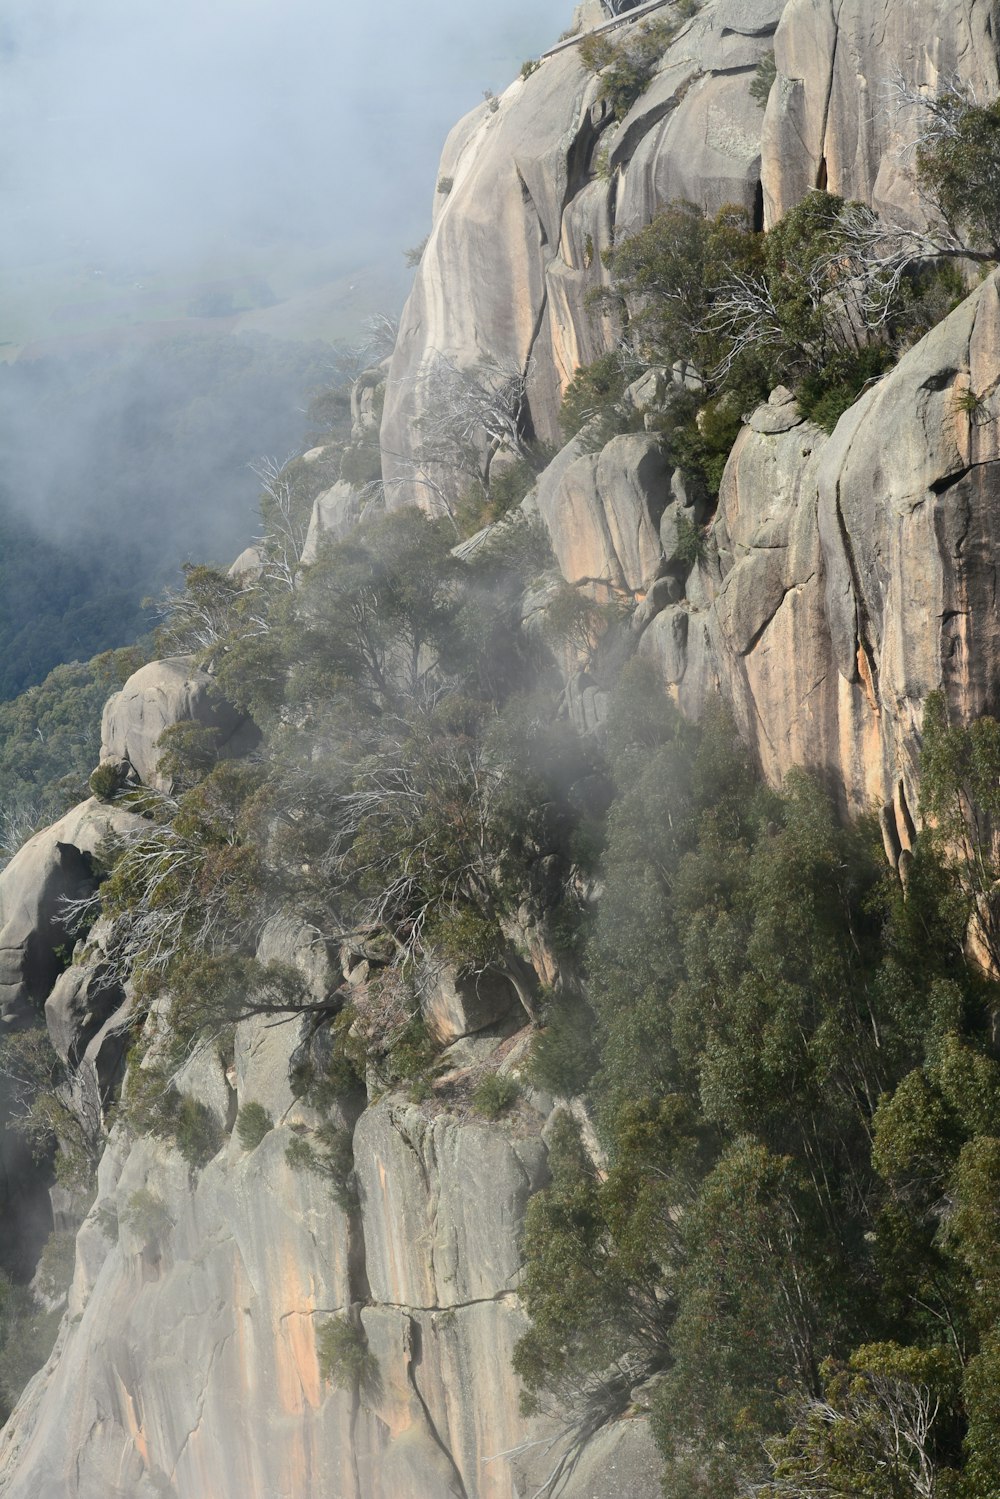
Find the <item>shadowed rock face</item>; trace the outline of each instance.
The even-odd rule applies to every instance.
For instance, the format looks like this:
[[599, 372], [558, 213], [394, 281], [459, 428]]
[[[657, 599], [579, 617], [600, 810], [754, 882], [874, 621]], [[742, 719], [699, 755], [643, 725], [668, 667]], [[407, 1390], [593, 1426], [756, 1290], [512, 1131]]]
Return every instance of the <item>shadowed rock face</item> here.
[[0, 874], [0, 1020], [7, 1025], [35, 1020], [66, 961], [74, 940], [64, 924], [62, 901], [88, 895], [97, 887], [91, 862], [102, 841], [112, 832], [123, 834], [138, 822], [134, 814], [90, 799], [66, 814], [58, 823], [32, 836]]

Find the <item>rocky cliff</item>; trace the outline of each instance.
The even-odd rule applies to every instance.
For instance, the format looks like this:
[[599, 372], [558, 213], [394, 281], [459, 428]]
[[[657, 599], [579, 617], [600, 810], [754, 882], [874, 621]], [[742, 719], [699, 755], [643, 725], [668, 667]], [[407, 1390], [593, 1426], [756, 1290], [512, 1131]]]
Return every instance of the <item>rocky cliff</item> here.
[[[321, 1123], [289, 1081], [312, 1042], [307, 1019], [241, 1020], [228, 1069], [210, 1047], [185, 1062], [184, 1087], [229, 1132], [239, 1108], [259, 1103], [274, 1123], [251, 1148], [233, 1135], [197, 1173], [169, 1145], [110, 1127], [95, 1200], [78, 1234], [75, 1275], [55, 1353], [24, 1394], [0, 1441], [0, 1493], [12, 1499], [249, 1499], [524, 1499], [545, 1492], [571, 1499], [655, 1499], [657, 1466], [638, 1391], [631, 1411], [570, 1455], [559, 1417], [522, 1417], [509, 1354], [526, 1321], [518, 1297], [524, 1205], [547, 1180], [547, 1132], [554, 1101], [528, 1088], [502, 1123], [390, 1093], [339, 1123], [352, 1134], [357, 1195], [339, 1203], [323, 1176], [291, 1167], [286, 1148]], [[879, 806], [890, 857], [911, 845], [920, 798], [915, 773], [921, 703], [939, 685], [963, 715], [996, 708], [1000, 303], [992, 276], [850, 409], [830, 436], [804, 420], [784, 389], [749, 417], [729, 460], [707, 542], [694, 562], [678, 556], [678, 517], [692, 505], [653, 433], [629, 432], [590, 452], [579, 440], [561, 448], [524, 505], [544, 523], [563, 579], [604, 581], [631, 604], [630, 634], [691, 717], [719, 690], [772, 783], [797, 763], [821, 769], [851, 811]], [[559, 396], [575, 369], [605, 349], [612, 329], [588, 310], [587, 295], [606, 278], [600, 251], [680, 196], [710, 209], [740, 202], [763, 227], [819, 185], [917, 219], [921, 211], [900, 153], [906, 129], [883, 99], [887, 78], [932, 87], [957, 74], [988, 98], [999, 91], [995, 6], [985, 0], [709, 0], [682, 23], [642, 97], [616, 122], [573, 46], [562, 48], [455, 127], [443, 154], [434, 221], [391, 362], [380, 438], [389, 503], [430, 505], [420, 449], [428, 359], [441, 355], [467, 369], [486, 359], [513, 361], [527, 375], [532, 432], [557, 445]], [[91, 858], [107, 822], [131, 816], [91, 802], [27, 846], [0, 878], [1, 1003], [9, 1020], [44, 1011], [56, 1048], [80, 1070], [86, 1095], [101, 1100], [123, 1064], [123, 993], [101, 987], [99, 950], [66, 977], [52, 903], [93, 887]], [[155, 738], [174, 721], [222, 725], [229, 754], [246, 750], [250, 731], [190, 660], [176, 658], [141, 671], [106, 711], [105, 755], [156, 781]], [[531, 1030], [515, 996], [468, 996], [443, 977], [427, 1007], [454, 1072], [490, 1065], [518, 1076]], [[260, 954], [297, 965], [319, 997], [356, 980], [309, 927], [287, 912], [261, 933]], [[321, 1378], [317, 1334], [334, 1315], [363, 1330], [372, 1362], [347, 1391]], [[308, 548], [354, 522], [362, 500], [346, 483], [318, 498]], [[569, 670], [566, 703], [583, 731], [599, 725], [606, 707], [602, 686]], [[676, 376], [660, 370], [631, 395], [638, 410], [655, 411]], [[773, 48], [778, 72], [765, 111], [748, 91], [759, 62]], [[591, 5], [580, 25], [604, 19]]]

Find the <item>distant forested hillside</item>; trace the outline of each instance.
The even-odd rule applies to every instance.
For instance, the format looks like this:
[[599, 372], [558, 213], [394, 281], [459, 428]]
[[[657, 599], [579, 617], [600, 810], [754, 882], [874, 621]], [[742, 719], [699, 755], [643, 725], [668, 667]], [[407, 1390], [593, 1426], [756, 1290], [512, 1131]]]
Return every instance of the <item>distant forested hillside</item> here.
[[92, 346], [77, 352], [0, 366], [0, 699], [14, 697], [62, 661], [86, 660], [99, 651], [126, 643], [145, 627], [140, 601], [174, 579], [184, 559], [211, 557], [225, 564], [247, 544], [256, 531], [259, 485], [248, 464], [264, 455], [282, 458], [301, 447], [310, 424], [306, 412], [313, 391], [330, 382], [331, 348], [324, 343], [292, 343], [257, 335], [202, 332], [141, 344]]

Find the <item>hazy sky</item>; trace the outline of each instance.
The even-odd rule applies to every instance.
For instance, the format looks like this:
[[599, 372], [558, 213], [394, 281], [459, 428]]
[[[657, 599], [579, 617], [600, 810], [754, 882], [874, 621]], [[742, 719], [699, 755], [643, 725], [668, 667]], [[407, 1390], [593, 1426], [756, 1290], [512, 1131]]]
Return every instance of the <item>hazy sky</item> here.
[[429, 218], [437, 155], [448, 127], [490, 88], [501, 90], [524, 60], [555, 40], [571, 19], [574, 0], [505, 0], [486, 6], [457, 0], [358, 0], [28, 0], [3, 0], [0, 15], [0, 246], [16, 262], [79, 248], [96, 260], [122, 249], [156, 256], [299, 236], [365, 241], [374, 228], [395, 240], [394, 255]]

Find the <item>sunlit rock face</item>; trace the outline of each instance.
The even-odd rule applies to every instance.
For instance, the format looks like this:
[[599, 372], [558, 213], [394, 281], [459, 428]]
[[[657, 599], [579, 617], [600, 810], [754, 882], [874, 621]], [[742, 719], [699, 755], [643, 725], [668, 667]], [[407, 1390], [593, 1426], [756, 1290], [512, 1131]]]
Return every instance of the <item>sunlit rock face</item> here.
[[[821, 769], [854, 813], [889, 803], [898, 845], [908, 847], [917, 800], [916, 769], [923, 704], [929, 692], [943, 686], [961, 717], [995, 711], [1000, 638], [996, 591], [1000, 470], [995, 381], [1000, 355], [1000, 295], [995, 274], [847, 411], [830, 437], [794, 416], [776, 422], [773, 406], [762, 408], [744, 429], [727, 466], [706, 557], [687, 582], [685, 647], [678, 660], [675, 628], [652, 621], [639, 649], [656, 662], [685, 710], [696, 716], [719, 687], [769, 779], [777, 784], [794, 764]], [[968, 391], [983, 397], [969, 411]]]
[[648, 89], [619, 124], [598, 99], [599, 83], [581, 64], [575, 46], [557, 53], [507, 90], [494, 111], [485, 103], [455, 127], [442, 155], [433, 227], [404, 314], [390, 372], [382, 431], [383, 462], [390, 504], [433, 504], [440, 490], [455, 486], [454, 476], [437, 472], [425, 483], [420, 459], [420, 415], [434, 399], [433, 381], [423, 378], [430, 360], [444, 354], [466, 369], [486, 358], [511, 359], [529, 373], [531, 418], [536, 434], [547, 443], [557, 441], [560, 393], [576, 369], [607, 348], [610, 327], [587, 304], [588, 294], [608, 280], [600, 255], [620, 234], [640, 228], [669, 200], [683, 196], [713, 211], [732, 202], [758, 213], [763, 111], [748, 92], [756, 64], [770, 48], [785, 0], [712, 0], [680, 30]]
[[[201, 1172], [192, 1174], [176, 1152], [146, 1139], [130, 1146], [116, 1131], [101, 1165], [98, 1197], [80, 1232], [68, 1314], [54, 1356], [29, 1389], [0, 1443], [0, 1492], [12, 1499], [204, 1499], [444, 1499], [508, 1499], [535, 1491], [558, 1452], [552, 1426], [520, 1416], [511, 1351], [527, 1324], [517, 1296], [524, 1206], [548, 1177], [543, 1114], [525, 1102], [502, 1126], [388, 1098], [364, 1110], [354, 1132], [358, 1206], [349, 1212], [335, 1204], [326, 1178], [288, 1164], [287, 1145], [314, 1119], [288, 1088], [289, 1065], [301, 1041], [302, 1021], [241, 1023], [232, 1078], [240, 1103], [265, 1101], [276, 1124], [252, 1150], [232, 1138]], [[633, 1499], [657, 1499], [657, 1466], [643, 1422], [631, 1421], [601, 1440], [564, 1493], [572, 1499], [620, 1493], [612, 1484], [629, 1472]], [[378, 1370], [362, 1389], [340, 1390], [321, 1375], [316, 1334], [333, 1316], [357, 1317]]]
[[996, 97], [999, 85], [994, 11], [990, 0], [972, 0], [957, 6], [946, 0], [789, 0], [774, 40], [778, 77], [768, 103], [762, 141], [762, 176], [766, 223], [774, 223], [811, 189], [820, 185], [845, 198], [863, 200], [903, 221], [921, 222], [923, 211], [899, 153], [912, 137], [913, 116], [894, 107], [897, 81], [933, 92], [957, 78], [968, 82], [981, 100]]

